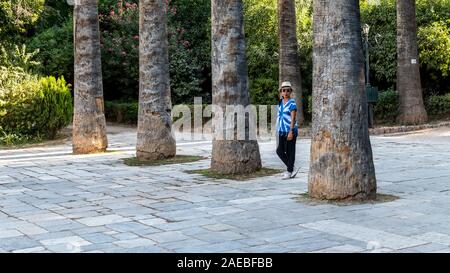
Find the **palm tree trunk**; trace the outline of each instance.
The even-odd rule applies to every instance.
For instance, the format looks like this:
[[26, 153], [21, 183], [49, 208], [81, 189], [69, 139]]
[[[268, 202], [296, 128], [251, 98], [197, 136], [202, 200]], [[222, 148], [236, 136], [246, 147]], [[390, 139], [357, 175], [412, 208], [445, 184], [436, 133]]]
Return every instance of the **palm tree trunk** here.
[[314, 1], [313, 30], [314, 35], [313, 56], [313, 100], [312, 139], [309, 178], [309, 195], [314, 198], [333, 200], [373, 199], [376, 195], [376, 181], [370, 141], [368, 132], [367, 105], [364, 90], [364, 73], [360, 21], [359, 0], [340, 0], [338, 1]]
[[296, 99], [296, 102], [298, 110], [297, 120], [299, 124], [302, 124], [304, 120], [302, 102], [302, 88], [301, 84], [300, 61], [298, 53], [298, 44], [296, 30], [296, 19], [295, 0], [278, 0], [278, 19], [279, 31], [278, 35], [279, 43], [279, 80], [280, 86], [283, 81], [291, 81], [293, 91], [291, 96]]
[[139, 28], [140, 26], [140, 69], [139, 100], [137, 142], [137, 158], [143, 160], [156, 160], [175, 156], [176, 152], [176, 143], [172, 134], [170, 81], [169, 70], [168, 48], [167, 33], [167, 19], [166, 14], [167, 8], [165, 0], [141, 0], [139, 5], [140, 13]]
[[413, 124], [422, 123], [427, 121], [427, 115], [423, 101], [419, 67], [417, 43], [417, 30], [416, 23], [415, 0], [397, 0], [397, 88], [399, 95], [399, 111], [398, 122], [405, 124]]
[[74, 107], [73, 130], [73, 152], [79, 154], [98, 152], [106, 151], [107, 145], [106, 124], [104, 112], [103, 90], [102, 79], [101, 58], [97, 0], [77, 0], [74, 9], [74, 54], [75, 58], [74, 63]]
[[[212, 14], [212, 97], [213, 107], [220, 107], [226, 113], [226, 105], [240, 105], [245, 107], [249, 104], [248, 81], [248, 71], [245, 54], [245, 43], [243, 21], [242, 0], [212, 0]], [[248, 173], [253, 172], [261, 168], [261, 162], [259, 148], [257, 140], [248, 138], [251, 134], [247, 118], [245, 129], [245, 139], [227, 139], [226, 134], [231, 130], [236, 137], [236, 124], [231, 125], [224, 120], [223, 127], [216, 127], [220, 122], [219, 114], [215, 111], [214, 116], [213, 129], [214, 135], [212, 153], [211, 169], [216, 172], [224, 174], [229, 174]], [[217, 137], [219, 134], [223, 134], [224, 138]]]

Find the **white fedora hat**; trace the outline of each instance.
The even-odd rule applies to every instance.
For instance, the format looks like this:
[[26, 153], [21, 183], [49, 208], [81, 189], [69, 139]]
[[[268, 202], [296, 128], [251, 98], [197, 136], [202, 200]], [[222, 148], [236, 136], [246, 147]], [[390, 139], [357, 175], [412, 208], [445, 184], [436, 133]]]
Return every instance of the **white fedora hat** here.
[[287, 88], [285, 87], [292, 89], [292, 85], [291, 85], [290, 81], [285, 81], [283, 82], [282, 83], [280, 89]]

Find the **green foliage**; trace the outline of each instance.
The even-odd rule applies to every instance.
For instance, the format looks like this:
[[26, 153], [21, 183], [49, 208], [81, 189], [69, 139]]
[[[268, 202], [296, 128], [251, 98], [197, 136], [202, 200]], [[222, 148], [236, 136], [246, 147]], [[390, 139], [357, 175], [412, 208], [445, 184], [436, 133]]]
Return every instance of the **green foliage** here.
[[311, 93], [312, 87], [312, 54], [313, 44], [312, 21], [312, 0], [296, 0], [297, 31], [297, 35], [299, 50], [300, 64], [300, 68], [301, 72], [303, 93], [305, 97]]
[[67, 18], [65, 23], [60, 26], [54, 26], [36, 35], [28, 41], [28, 47], [32, 50], [40, 50], [36, 58], [41, 64], [38, 71], [44, 75], [51, 75], [56, 77], [63, 76], [71, 83], [73, 80], [73, 65], [74, 67], [73, 58], [73, 26], [72, 17]]
[[450, 114], [450, 93], [445, 94], [447, 95], [432, 95], [428, 97], [425, 101], [425, 105], [427, 113], [432, 116], [439, 116], [446, 115]]
[[39, 17], [34, 26], [34, 33], [40, 33], [50, 28], [56, 27], [66, 23], [67, 19], [71, 16], [73, 10], [73, 6], [70, 6], [67, 2], [67, 0], [45, 0], [45, 4], [43, 9]]
[[42, 138], [39, 136], [22, 135], [11, 133], [7, 133], [3, 131], [1, 127], [0, 128], [0, 145], [3, 146], [10, 146], [24, 144], [36, 143], [42, 141]]
[[249, 70], [249, 75], [257, 75], [261, 77], [267, 77], [276, 78], [278, 75], [278, 58], [277, 49], [278, 45], [277, 30], [277, 19], [276, 0], [244, 0], [244, 24], [246, 36], [247, 52], [247, 59]]
[[432, 70], [438, 71], [444, 76], [448, 76], [450, 71], [450, 19], [448, 19], [447, 22], [442, 21], [438, 21], [431, 23], [431, 25], [420, 28], [418, 33], [419, 43], [420, 59], [427, 67], [427, 69]]
[[105, 101], [105, 113], [106, 119], [112, 121], [121, 123], [132, 124], [137, 124], [138, 112], [138, 107], [139, 105], [137, 101], [131, 101], [127, 102], [121, 101]]
[[28, 72], [34, 69], [41, 63], [33, 60], [38, 53], [39, 53], [39, 49], [37, 49], [32, 52], [28, 52], [27, 48], [25, 44], [20, 47], [15, 44], [13, 49], [8, 49], [0, 45], [0, 65], [9, 68], [13, 67], [22, 69], [24, 71]]
[[387, 89], [389, 90], [379, 92], [379, 98], [374, 108], [374, 114], [375, 118], [378, 122], [385, 123], [394, 123], [398, 114], [399, 104], [398, 97], [398, 93], [392, 89]]
[[370, 4], [370, 1], [360, 1], [361, 5], [361, 24], [367, 23], [370, 27], [369, 39], [370, 65], [370, 74], [372, 85], [377, 85], [381, 88], [390, 88], [394, 86], [396, 78], [396, 5], [395, 0], [380, 0], [380, 5], [376, 5]]
[[[188, 1], [184, 0], [172, 0], [169, 7], [168, 18], [168, 33], [171, 83], [172, 99], [174, 103], [188, 102], [192, 101], [194, 96], [204, 96], [207, 101], [209, 92], [202, 93], [202, 86], [209, 74], [210, 68], [210, 53], [208, 21], [209, 11], [209, 2], [205, 0]], [[101, 1], [99, 17], [102, 41], [102, 61], [105, 96], [107, 100], [126, 99], [138, 99], [139, 61], [139, 10], [135, 1]]]
[[9, 69], [1, 67], [0, 90], [0, 126], [4, 134], [14, 134], [18, 136], [44, 136], [50, 138], [55, 138], [57, 130], [67, 126], [71, 120], [72, 114], [72, 99], [67, 85], [63, 77], [57, 80], [52, 77], [39, 78], [38, 76], [27, 73], [17, 69]]
[[102, 63], [102, 67], [105, 99], [110, 100], [122, 98], [138, 98], [139, 78], [139, 10], [137, 4], [120, 1], [115, 1], [109, 6], [103, 6], [99, 11], [99, 15], [101, 35]]
[[[450, 36], [448, 19], [450, 15], [450, 5], [448, 0], [416, 0], [416, 15], [418, 30], [419, 61], [421, 66], [421, 78], [425, 95], [431, 90], [442, 93], [448, 92], [448, 71], [449, 53], [448, 40]], [[366, 23], [370, 25], [369, 41], [370, 47], [370, 74], [372, 85], [378, 86], [383, 89], [394, 88], [396, 81], [396, 0], [380, 0], [380, 5], [369, 4], [372, 1], [360, 0], [362, 24]]]
[[5, 44], [21, 42], [25, 34], [31, 29], [38, 19], [40, 14], [44, 8], [44, 0], [0, 0], [0, 41]]
[[[247, 51], [246, 53], [249, 72], [250, 88], [250, 92], [252, 103], [258, 103], [270, 105], [276, 104], [278, 85], [278, 27], [277, 0], [244, 0], [244, 24], [246, 36]], [[312, 79], [312, 0], [296, 0], [297, 29], [297, 33], [303, 91], [306, 95], [311, 93]]]
[[52, 76], [40, 78], [40, 85], [43, 95], [41, 103], [41, 115], [45, 117], [45, 122], [40, 126], [45, 134], [50, 138], [54, 139], [58, 130], [67, 126], [71, 122], [73, 113], [72, 97], [69, 89], [70, 85], [68, 85], [63, 76], [57, 79]]
[[170, 68], [172, 99], [175, 104], [184, 103], [193, 103], [193, 98], [200, 95], [206, 103], [211, 101], [210, 81], [211, 67], [210, 19], [210, 0], [169, 0], [168, 25], [169, 47]]
[[278, 94], [278, 80], [271, 78], [264, 78], [260, 77], [250, 82], [250, 90], [251, 90], [250, 94], [251, 102], [257, 105], [272, 105], [277, 104]]

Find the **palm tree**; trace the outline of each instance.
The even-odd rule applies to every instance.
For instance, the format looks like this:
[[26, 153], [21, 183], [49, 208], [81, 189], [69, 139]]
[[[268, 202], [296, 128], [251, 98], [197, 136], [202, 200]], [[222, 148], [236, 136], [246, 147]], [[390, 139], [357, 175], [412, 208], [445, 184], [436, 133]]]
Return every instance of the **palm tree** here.
[[376, 181], [370, 141], [368, 132], [367, 105], [364, 90], [364, 75], [360, 20], [359, 0], [341, 0], [337, 1], [313, 1], [313, 31], [314, 35], [313, 54], [313, 98], [312, 137], [309, 178], [309, 195], [314, 198], [333, 200], [374, 199], [376, 195]]
[[169, 72], [168, 47], [167, 34], [167, 5], [165, 0], [141, 0], [139, 5], [140, 13], [139, 27], [140, 47], [140, 53], [139, 60], [140, 64], [139, 104], [137, 138], [137, 158], [143, 160], [153, 160], [162, 159], [175, 156], [176, 152], [176, 143], [172, 134], [170, 81]]
[[[232, 105], [245, 107], [249, 104], [248, 81], [248, 71], [245, 54], [245, 44], [243, 22], [243, 7], [242, 0], [212, 0], [212, 14], [211, 22], [212, 26], [212, 97], [213, 107], [220, 107], [225, 113], [227, 105]], [[248, 173], [253, 172], [261, 168], [261, 162], [259, 148], [257, 140], [249, 138], [252, 132], [247, 120], [245, 128], [245, 139], [227, 139], [226, 136], [231, 130], [232, 135], [236, 136], [237, 130], [235, 124], [231, 125], [227, 122], [221, 123], [219, 114], [215, 111], [213, 119], [214, 133], [212, 152], [211, 170], [223, 174], [229, 174]], [[223, 134], [223, 138], [217, 136]]]
[[278, 35], [279, 43], [279, 82], [290, 81], [293, 89], [292, 96], [296, 98], [296, 103], [298, 107], [298, 111], [297, 120], [301, 123], [304, 121], [302, 105], [302, 88], [301, 84], [300, 61], [298, 53], [298, 44], [296, 30], [296, 19], [295, 0], [278, 0], [278, 19], [279, 31]]
[[423, 101], [419, 67], [417, 43], [417, 36], [415, 0], [397, 0], [397, 88], [399, 95], [399, 112], [398, 121], [403, 124], [413, 124], [422, 123], [427, 121], [427, 115]]
[[73, 152], [79, 154], [98, 152], [106, 151], [107, 145], [106, 124], [104, 110], [100, 42], [98, 15], [97, 0], [85, 0], [75, 5], [74, 10], [74, 107], [73, 130]]

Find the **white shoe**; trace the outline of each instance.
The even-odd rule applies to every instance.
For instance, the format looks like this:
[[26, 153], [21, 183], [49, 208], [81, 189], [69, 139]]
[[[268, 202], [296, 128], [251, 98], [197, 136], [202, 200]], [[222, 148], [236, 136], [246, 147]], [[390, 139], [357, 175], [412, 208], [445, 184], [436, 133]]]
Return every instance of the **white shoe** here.
[[298, 167], [295, 172], [292, 173], [290, 177], [291, 178], [295, 178], [299, 171], [301, 167]]
[[284, 180], [292, 178], [291, 177], [292, 173], [290, 172], [285, 172], [282, 179]]

